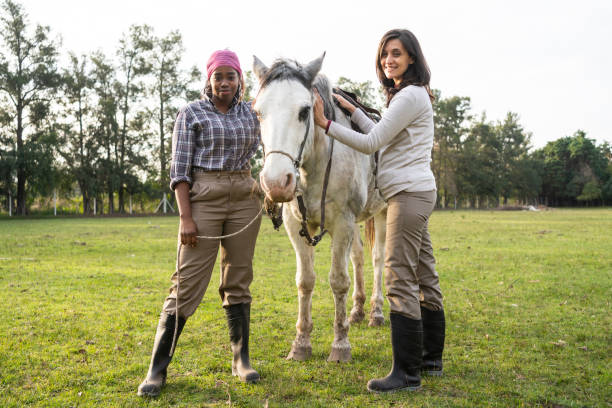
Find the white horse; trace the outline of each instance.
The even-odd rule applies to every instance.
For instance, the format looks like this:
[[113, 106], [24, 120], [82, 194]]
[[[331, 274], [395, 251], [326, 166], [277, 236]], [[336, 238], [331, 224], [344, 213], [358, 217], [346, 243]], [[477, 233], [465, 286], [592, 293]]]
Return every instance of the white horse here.
[[348, 338], [349, 322], [346, 315], [346, 304], [350, 281], [348, 270], [349, 256], [353, 265], [354, 275], [353, 306], [350, 317], [351, 324], [364, 318], [363, 248], [357, 223], [374, 217], [375, 241], [372, 245], [374, 269], [374, 285], [371, 300], [370, 326], [383, 324], [381, 278], [383, 270], [386, 205], [375, 186], [374, 173], [375, 159], [338, 142], [332, 143], [322, 128], [315, 127], [312, 112], [315, 87], [323, 99], [327, 116], [346, 126], [350, 126], [350, 120], [334, 105], [328, 79], [318, 74], [325, 54], [304, 66], [294, 61], [280, 59], [269, 68], [254, 56], [254, 71], [260, 82], [260, 88], [254, 107], [260, 119], [262, 140], [264, 147], [264, 166], [260, 175], [260, 183], [268, 199], [278, 203], [284, 202], [282, 213], [285, 227], [296, 253], [297, 264], [296, 279], [299, 301], [296, 338], [287, 358], [303, 361], [311, 356], [310, 334], [312, 330], [311, 301], [315, 282], [314, 261], [314, 249], [300, 233], [303, 218], [296, 197], [301, 195], [306, 209], [306, 228], [310, 236], [320, 227], [322, 211], [321, 200], [327, 164], [331, 150], [333, 154], [325, 203], [325, 225], [332, 240], [332, 257], [329, 278], [335, 301], [334, 339], [328, 361], [349, 361], [351, 357], [351, 346]]

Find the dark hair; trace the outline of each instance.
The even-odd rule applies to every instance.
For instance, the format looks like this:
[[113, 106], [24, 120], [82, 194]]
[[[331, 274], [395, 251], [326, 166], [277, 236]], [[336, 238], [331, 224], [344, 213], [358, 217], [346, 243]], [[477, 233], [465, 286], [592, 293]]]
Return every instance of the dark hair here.
[[[380, 41], [376, 57], [376, 72], [380, 82], [383, 87], [383, 91], [387, 99], [387, 107], [395, 94], [408, 85], [412, 85], [421, 86], [425, 88], [432, 102], [435, 98], [431, 90], [429, 85], [431, 73], [418, 41], [414, 34], [408, 30], [402, 29], [393, 29], [384, 34]], [[396, 88], [393, 80], [387, 78], [381, 65], [381, 56], [387, 42], [392, 39], [398, 39], [414, 62], [408, 66], [398, 87]]]

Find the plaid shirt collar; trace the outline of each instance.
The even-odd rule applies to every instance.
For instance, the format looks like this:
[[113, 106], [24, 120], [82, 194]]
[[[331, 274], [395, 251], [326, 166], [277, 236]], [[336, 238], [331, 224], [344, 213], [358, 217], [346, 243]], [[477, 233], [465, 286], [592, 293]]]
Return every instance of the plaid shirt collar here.
[[[201, 95], [201, 99], [210, 107], [215, 110], [218, 111], [218, 110], [214, 105], [212, 101], [212, 95], [210, 96], [206, 94], [205, 90], [203, 90]], [[228, 109], [228, 113], [235, 106], [240, 102], [240, 91], [236, 92]]]

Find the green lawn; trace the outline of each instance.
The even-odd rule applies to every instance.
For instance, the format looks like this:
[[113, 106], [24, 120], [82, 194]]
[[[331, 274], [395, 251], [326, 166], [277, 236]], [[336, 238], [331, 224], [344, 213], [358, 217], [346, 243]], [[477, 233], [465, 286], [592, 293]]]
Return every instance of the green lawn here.
[[[436, 211], [429, 222], [447, 311], [447, 341], [444, 377], [424, 380], [422, 392], [372, 395], [364, 387], [371, 377], [385, 375], [390, 367], [389, 327], [368, 328], [367, 322], [350, 328], [353, 359], [349, 364], [326, 363], [333, 335], [333, 299], [327, 280], [329, 265], [329, 236], [317, 248], [317, 282], [313, 299], [313, 357], [305, 363], [284, 360], [295, 334], [297, 303], [294, 271], [295, 257], [284, 231], [274, 232], [268, 219], [264, 220], [256, 251], [252, 309], [251, 360], [263, 379], [258, 385], [246, 385], [231, 376], [229, 339], [217, 289], [217, 274], [197, 313], [188, 321], [169, 371], [168, 383], [160, 398], [146, 401], [136, 396], [136, 389], [147, 370], [157, 319], [175, 263], [177, 217], [130, 218], [0, 219], [0, 313], [0, 407], [44, 406], [73, 407], [101, 406], [130, 407], [277, 406], [340, 407], [392, 406], [447, 407], [608, 407], [612, 406], [612, 312], [612, 209], [529, 212]], [[371, 290], [372, 273], [366, 273], [366, 292]]]

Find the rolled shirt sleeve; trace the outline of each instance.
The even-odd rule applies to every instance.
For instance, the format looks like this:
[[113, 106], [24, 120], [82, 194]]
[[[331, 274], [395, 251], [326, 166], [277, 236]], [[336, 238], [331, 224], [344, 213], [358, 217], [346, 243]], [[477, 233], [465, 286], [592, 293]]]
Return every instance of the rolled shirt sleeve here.
[[191, 125], [189, 109], [183, 109], [178, 114], [175, 123], [172, 139], [172, 156], [170, 170], [170, 187], [173, 191], [179, 182], [187, 182], [191, 187], [192, 183], [191, 172], [192, 161], [194, 153], [195, 144], [194, 139], [194, 131]]

